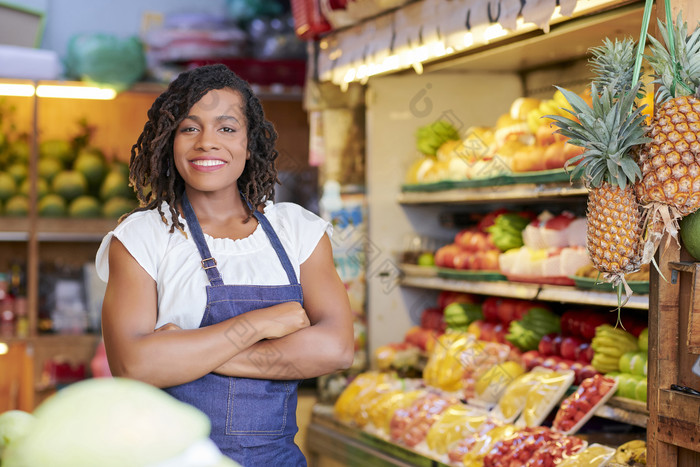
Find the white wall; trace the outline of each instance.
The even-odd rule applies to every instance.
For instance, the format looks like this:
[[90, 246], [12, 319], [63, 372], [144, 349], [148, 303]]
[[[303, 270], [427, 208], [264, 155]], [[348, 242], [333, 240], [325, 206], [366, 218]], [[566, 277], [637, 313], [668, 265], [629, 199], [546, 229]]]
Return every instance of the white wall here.
[[69, 40], [76, 33], [102, 33], [113, 34], [119, 37], [126, 37], [139, 34], [143, 15], [147, 12], [157, 12], [165, 14], [187, 12], [211, 13], [221, 15], [226, 15], [226, 0], [63, 0], [11, 0], [3, 2], [46, 13], [46, 23], [41, 48], [55, 51], [64, 58]]

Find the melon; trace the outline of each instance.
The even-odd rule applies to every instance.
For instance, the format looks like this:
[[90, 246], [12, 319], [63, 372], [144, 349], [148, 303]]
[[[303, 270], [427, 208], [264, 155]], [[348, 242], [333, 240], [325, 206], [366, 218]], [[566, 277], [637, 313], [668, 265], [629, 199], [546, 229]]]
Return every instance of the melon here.
[[689, 253], [696, 261], [700, 261], [700, 211], [697, 211], [684, 217], [680, 222], [680, 232], [681, 238], [686, 249]]

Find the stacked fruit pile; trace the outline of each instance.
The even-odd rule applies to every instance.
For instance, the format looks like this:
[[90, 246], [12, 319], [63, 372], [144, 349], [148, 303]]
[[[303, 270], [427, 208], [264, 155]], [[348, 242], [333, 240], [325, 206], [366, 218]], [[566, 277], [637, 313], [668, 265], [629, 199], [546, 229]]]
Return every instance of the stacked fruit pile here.
[[[554, 133], [556, 128], [551, 125], [552, 120], [544, 116], [549, 114], [568, 115], [567, 110], [572, 108], [559, 90], [549, 99], [517, 98], [502, 116], [491, 126], [469, 127], [463, 136], [449, 122], [441, 121], [419, 128], [416, 132], [416, 146], [421, 155], [410, 167], [406, 175], [406, 184], [432, 183], [449, 180], [458, 181], [487, 178], [514, 172], [528, 172], [563, 168], [566, 162], [582, 152], [580, 148], [567, 142], [568, 138]], [[581, 96], [589, 100], [586, 93]]]
[[[100, 149], [89, 146], [89, 130], [85, 129], [85, 134], [81, 134], [70, 140], [46, 140], [40, 142], [36, 184], [38, 214], [43, 217], [62, 217], [85, 218], [99, 217], [116, 218], [136, 207], [136, 197], [129, 185], [127, 164], [117, 161], [108, 161]], [[30, 152], [26, 139], [5, 137], [0, 138], [0, 215], [19, 217], [27, 216], [29, 209], [29, 195], [31, 182], [28, 171]]]

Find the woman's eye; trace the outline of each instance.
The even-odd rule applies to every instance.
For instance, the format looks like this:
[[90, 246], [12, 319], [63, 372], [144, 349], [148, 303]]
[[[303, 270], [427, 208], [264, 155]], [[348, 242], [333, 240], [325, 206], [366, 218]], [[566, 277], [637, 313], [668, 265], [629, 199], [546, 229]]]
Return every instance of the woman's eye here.
[[184, 133], [196, 131], [197, 129], [193, 127], [184, 127], [182, 128], [181, 128], [180, 132]]
[[235, 129], [229, 127], [220, 128], [222, 129], [220, 130], [224, 132], [228, 132], [232, 133], [236, 131]]

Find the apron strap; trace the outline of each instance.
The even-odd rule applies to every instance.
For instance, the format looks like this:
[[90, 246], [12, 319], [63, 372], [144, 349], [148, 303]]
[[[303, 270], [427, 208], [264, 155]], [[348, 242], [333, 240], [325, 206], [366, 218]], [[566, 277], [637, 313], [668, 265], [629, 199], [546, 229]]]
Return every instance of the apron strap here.
[[223, 281], [217, 267], [217, 262], [212, 256], [209, 249], [200, 226], [193, 209], [187, 197], [186, 193], [183, 192], [182, 205], [186, 221], [202, 259], [201, 264], [212, 286], [216, 286], [223, 285]]
[[290, 261], [287, 253], [272, 226], [264, 214], [256, 210], [252, 210], [254, 215], [261, 225], [272, 245], [288, 277], [290, 284], [294, 285], [299, 284], [293, 267]]

